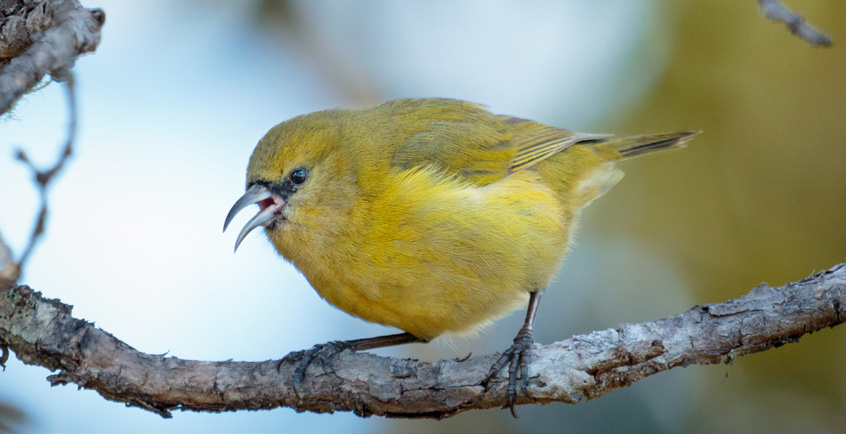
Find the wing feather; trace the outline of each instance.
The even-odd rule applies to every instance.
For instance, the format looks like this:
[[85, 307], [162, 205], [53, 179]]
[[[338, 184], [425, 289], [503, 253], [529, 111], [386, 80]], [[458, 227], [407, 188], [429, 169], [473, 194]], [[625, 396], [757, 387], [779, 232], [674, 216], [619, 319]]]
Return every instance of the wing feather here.
[[404, 168], [433, 165], [442, 167], [445, 171], [458, 175], [471, 182], [481, 185], [493, 183], [513, 173], [526, 169], [579, 142], [607, 137], [608, 135], [578, 133], [511, 116], [495, 115], [478, 105], [457, 100], [437, 99], [396, 100], [380, 107], [390, 110], [390, 114], [401, 127], [400, 136], [395, 138], [399, 146], [392, 160], [392, 166]]

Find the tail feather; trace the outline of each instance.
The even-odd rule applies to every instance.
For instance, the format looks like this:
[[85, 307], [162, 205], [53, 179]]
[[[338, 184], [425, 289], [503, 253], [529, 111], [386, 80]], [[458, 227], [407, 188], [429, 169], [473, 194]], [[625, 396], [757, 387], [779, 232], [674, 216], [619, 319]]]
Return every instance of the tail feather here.
[[614, 150], [620, 154], [624, 160], [633, 157], [660, 150], [684, 147], [685, 143], [692, 139], [694, 135], [698, 134], [702, 131], [684, 131], [664, 134], [634, 136], [597, 142], [596, 146], [602, 148]]
[[615, 168], [613, 163], [618, 160], [630, 158], [655, 151], [682, 147], [688, 141], [701, 131], [685, 131], [665, 134], [633, 136], [616, 139], [598, 139], [579, 142], [594, 151], [586, 154], [575, 153], [576, 147], [571, 152], [572, 156], [579, 155], [589, 158], [599, 158], [599, 165], [595, 159], [592, 164], [577, 164], [569, 166], [578, 168], [577, 172], [570, 177], [578, 180], [576, 188], [571, 190], [565, 185], [560, 190], [568, 191], [571, 202], [577, 209], [583, 207], [606, 192], [622, 178], [623, 172]]

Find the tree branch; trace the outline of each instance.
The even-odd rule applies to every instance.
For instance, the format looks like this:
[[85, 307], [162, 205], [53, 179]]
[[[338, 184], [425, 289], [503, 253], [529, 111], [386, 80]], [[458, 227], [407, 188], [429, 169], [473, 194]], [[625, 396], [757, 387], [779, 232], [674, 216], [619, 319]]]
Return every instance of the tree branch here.
[[0, 0], [0, 76], [0, 115], [9, 110], [17, 99], [34, 86], [47, 74], [51, 74], [57, 81], [62, 81], [78, 56], [95, 50], [100, 40], [100, 30], [105, 20], [105, 14], [99, 9], [89, 10], [83, 9], [76, 0], [54, 0], [39, 2], [7, 0]]
[[40, 207], [34, 228], [20, 258], [16, 262], [10, 248], [0, 233], [0, 288], [6, 287], [17, 282], [20, 278], [24, 265], [29, 258], [35, 246], [44, 234], [48, 212], [47, 190], [57, 174], [62, 170], [73, 151], [73, 146], [76, 133], [77, 115], [73, 73], [65, 69], [61, 74], [62, 80], [66, 86], [68, 93], [69, 112], [70, 120], [67, 138], [63, 149], [54, 165], [46, 170], [39, 170], [29, 158], [23, 149], [17, 149], [16, 158], [28, 167], [31, 171], [40, 196]]
[[[107, 399], [138, 406], [169, 418], [173, 409], [217, 412], [244, 409], [268, 409], [282, 406], [313, 412], [351, 411], [361, 416], [382, 415], [391, 417], [444, 418], [467, 410], [496, 407], [506, 402], [504, 381], [498, 381], [486, 392], [480, 384], [496, 356], [488, 355], [463, 361], [443, 360], [431, 363], [414, 360], [382, 357], [366, 353], [343, 352], [326, 365], [312, 364], [298, 398], [291, 389], [293, 365], [285, 362], [277, 373], [277, 362], [195, 361], [141, 353], [91, 323], [71, 317], [71, 307], [57, 300], [47, 299], [26, 286], [14, 286], [0, 292], [0, 336], [24, 363], [42, 366], [59, 373], [47, 377], [53, 385], [73, 383], [97, 391]], [[737, 357], [795, 342], [804, 334], [841, 324], [846, 303], [846, 263], [775, 289], [762, 284], [740, 298], [717, 304], [696, 306], [686, 312], [663, 319], [585, 334], [545, 346], [537, 346], [530, 368], [530, 393], [539, 403], [558, 402], [573, 403], [598, 397], [647, 376], [679, 366], [730, 362]], [[519, 396], [518, 404], [532, 403], [527, 397]]]
[[813, 27], [805, 22], [804, 17], [797, 13], [791, 11], [776, 0], [758, 0], [761, 15], [768, 19], [776, 22], [780, 22], [786, 25], [790, 32], [811, 45], [828, 47], [832, 45], [833, 41], [831, 37]]

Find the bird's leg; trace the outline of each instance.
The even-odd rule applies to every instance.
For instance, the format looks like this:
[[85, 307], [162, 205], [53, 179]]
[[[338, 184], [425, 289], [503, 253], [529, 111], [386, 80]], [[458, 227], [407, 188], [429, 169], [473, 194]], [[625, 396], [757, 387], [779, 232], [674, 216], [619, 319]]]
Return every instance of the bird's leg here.
[[333, 341], [323, 344], [318, 344], [308, 350], [296, 351], [289, 354], [282, 359], [277, 366], [277, 370], [281, 370], [282, 365], [288, 360], [296, 364], [293, 375], [293, 384], [295, 393], [299, 396], [298, 389], [305, 376], [308, 367], [316, 357], [325, 369], [326, 363], [332, 357], [346, 350], [350, 350], [354, 352], [387, 347], [411, 343], [423, 343], [428, 341], [407, 333], [400, 334], [390, 335], [362, 339], [343, 341]]
[[528, 372], [528, 366], [532, 353], [534, 341], [533, 334], [533, 326], [542, 292], [538, 290], [530, 293], [530, 299], [524, 324], [515, 337], [512, 346], [504, 352], [498, 360], [492, 365], [484, 382], [485, 389], [487, 389], [490, 382], [503, 367], [508, 366], [509, 382], [507, 391], [510, 409], [513, 416], [517, 418], [514, 406], [517, 394], [517, 381], [520, 381], [520, 389], [526, 397], [532, 399], [527, 389], [529, 379]]

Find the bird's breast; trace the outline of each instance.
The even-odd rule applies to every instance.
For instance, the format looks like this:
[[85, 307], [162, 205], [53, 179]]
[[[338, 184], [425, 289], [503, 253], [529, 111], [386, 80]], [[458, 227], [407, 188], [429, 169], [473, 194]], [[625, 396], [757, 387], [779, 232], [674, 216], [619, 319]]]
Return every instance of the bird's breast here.
[[320, 295], [340, 309], [369, 321], [399, 328], [422, 338], [431, 339], [445, 332], [469, 331], [512, 310], [524, 302], [529, 291], [543, 289], [555, 273], [567, 247], [567, 220], [556, 195], [541, 184], [533, 173], [524, 171], [484, 187], [474, 186], [432, 170], [412, 170], [395, 174], [382, 193], [365, 203], [352, 216], [345, 231], [333, 240], [321, 239], [321, 233], [300, 233], [298, 243], [320, 247], [289, 255], [279, 250], [300, 269]]

